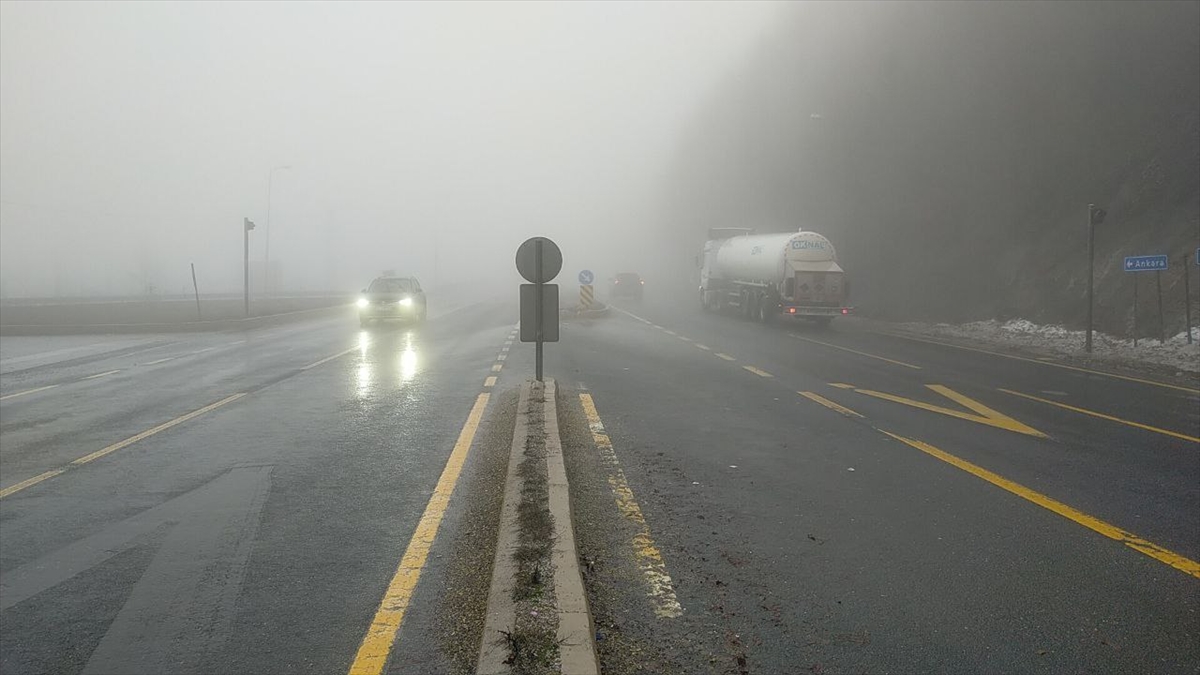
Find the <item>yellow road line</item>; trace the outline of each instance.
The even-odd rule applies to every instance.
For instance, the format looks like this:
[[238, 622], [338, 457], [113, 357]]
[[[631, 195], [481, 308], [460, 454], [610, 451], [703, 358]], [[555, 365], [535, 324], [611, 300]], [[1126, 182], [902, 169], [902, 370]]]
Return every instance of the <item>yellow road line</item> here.
[[1193, 394], [1200, 394], [1200, 389], [1176, 385], [1140, 378], [1112, 373], [1020, 356], [972, 347], [889, 332], [877, 332], [877, 334], [903, 339], [987, 354], [1000, 357], [1033, 363], [1123, 380], [1187, 392]]
[[699, 343], [694, 343], [694, 346], [702, 350], [708, 351], [711, 349], [707, 346]]
[[771, 374], [753, 366], [745, 365], [742, 368], [748, 371], [761, 377], [768, 378], [774, 377]]
[[352, 352], [359, 350], [360, 347], [356, 346], [343, 351], [310, 364], [301, 368], [301, 370], [306, 370], [311, 369], [328, 362], [346, 355]]
[[677, 337], [682, 340], [688, 342], [692, 342], [694, 341], [690, 338], [685, 336], [679, 335]]
[[485, 379], [484, 383], [484, 387], [492, 387], [496, 384], [497, 378], [496, 376], [490, 376]]
[[20, 491], [63, 473], [65, 469], [60, 468], [51, 470], [38, 475], [15, 484], [7, 488], [0, 490], [0, 499]]
[[856, 387], [852, 384], [840, 383], [829, 383], [830, 386], [842, 389], [853, 389]]
[[507, 342], [503, 348], [502, 346], [501, 352], [507, 353], [510, 349], [510, 348]]
[[633, 551], [648, 585], [648, 594], [655, 607], [655, 614], [665, 618], [675, 618], [683, 613], [673, 588], [673, 583], [666, 569], [662, 556], [653, 539], [644, 516], [630, 488], [590, 394], [580, 392], [579, 397], [590, 427], [594, 442], [603, 460], [609, 467], [608, 481], [621, 514], [638, 528], [632, 539]]
[[797, 393], [819, 404], [846, 416], [862, 418], [864, 416], [859, 413], [810, 391], [798, 391]]
[[0, 401], [6, 400], [23, 396], [55, 388], [59, 386], [58, 384], [54, 384], [18, 392], [2, 396], [0, 396]]
[[95, 460], [161, 432], [246, 396], [246, 393], [237, 393], [204, 407], [171, 420], [119, 442], [110, 445], [102, 449], [84, 456], [72, 461], [71, 465], [81, 465]]
[[1035, 401], [1122, 424], [1161, 434], [1196, 443], [1200, 443], [1200, 438], [1131, 421], [1089, 410], [1011, 390], [1000, 388], [999, 391]]
[[502, 370], [503, 364], [501, 363], [495, 363], [491, 368], [492, 373], [493, 372], [499, 372]]
[[919, 366], [860, 351], [846, 347], [809, 338], [789, 333], [792, 338], [824, 346], [867, 357], [908, 368], [913, 369], [922, 369]]
[[181, 416], [124, 440], [110, 445], [102, 449], [74, 460], [68, 466], [50, 470], [21, 482], [0, 490], [0, 498], [4, 498], [61, 474], [73, 467], [85, 464], [107, 455], [222, 406], [244, 397], [246, 393], [238, 393], [199, 409]]
[[1137, 536], [1014, 482], [923, 442], [906, 438], [883, 430], [887, 435], [908, 445], [984, 480], [992, 484], [1068, 519], [1194, 577], [1200, 578], [1200, 564]]
[[81, 378], [81, 380], [88, 380], [95, 379], [103, 377], [121, 372], [120, 368], [88, 376]]
[[1040, 438], [1047, 438], [1047, 435], [1013, 418], [988, 407], [979, 402], [962, 395], [942, 385], [933, 384], [926, 387], [977, 413], [972, 414], [896, 395], [871, 390], [854, 388], [855, 392], [881, 399], [957, 418]]
[[671, 330], [667, 329], [663, 329], [666, 333], [673, 336], [679, 335], [675, 332]]
[[497, 356], [497, 361], [502, 361], [506, 360], [507, 356], [506, 354], [502, 353], [501, 354]]
[[724, 360], [728, 361], [732, 361], [736, 360], [735, 357], [723, 353], [715, 352], [714, 351], [714, 355]]
[[383, 672], [397, 634], [415, 590], [460, 474], [489, 400], [489, 393], [480, 393], [470, 412], [431, 497], [393, 576], [349, 670], [350, 675], [376, 675]]

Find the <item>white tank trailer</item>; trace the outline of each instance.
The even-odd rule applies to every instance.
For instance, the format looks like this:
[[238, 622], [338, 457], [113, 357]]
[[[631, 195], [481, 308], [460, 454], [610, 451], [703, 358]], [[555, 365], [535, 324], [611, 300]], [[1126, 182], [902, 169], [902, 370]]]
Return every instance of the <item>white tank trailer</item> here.
[[782, 316], [803, 319], [826, 325], [835, 317], [850, 314], [852, 310], [848, 303], [848, 284], [844, 271], [838, 264], [835, 249], [828, 239], [815, 232], [803, 231], [768, 234], [750, 234], [748, 230], [723, 229], [710, 231], [710, 239], [705, 242], [701, 258], [700, 297], [702, 306], [710, 311], [735, 310], [745, 318], [768, 322]]

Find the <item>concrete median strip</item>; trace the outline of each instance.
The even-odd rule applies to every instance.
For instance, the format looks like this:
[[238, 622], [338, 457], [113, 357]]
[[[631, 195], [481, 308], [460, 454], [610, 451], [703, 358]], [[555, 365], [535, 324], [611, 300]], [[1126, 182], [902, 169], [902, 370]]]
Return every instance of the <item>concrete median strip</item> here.
[[[550, 379], [543, 385], [529, 381], [522, 386], [512, 443], [483, 636], [477, 668], [479, 675], [499, 675], [521, 671], [521, 660], [529, 658], [529, 649], [545, 649], [544, 661], [558, 664], [563, 675], [591, 675], [600, 672], [594, 642], [594, 630], [582, 581], [570, 509], [569, 490], [557, 420], [555, 383]], [[541, 585], [541, 562], [532, 560], [531, 551], [548, 555], [553, 582], [547, 591], [551, 591], [554, 616], [532, 622], [525, 614], [537, 617], [538, 611], [524, 612], [531, 598], [550, 598], [550, 594], [529, 587]], [[530, 467], [541, 469], [543, 459], [545, 469], [531, 474]]]

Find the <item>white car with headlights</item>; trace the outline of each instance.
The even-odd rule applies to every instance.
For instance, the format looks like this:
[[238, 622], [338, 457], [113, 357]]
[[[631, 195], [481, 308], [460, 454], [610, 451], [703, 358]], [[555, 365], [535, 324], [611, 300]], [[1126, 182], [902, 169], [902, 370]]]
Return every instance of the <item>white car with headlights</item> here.
[[425, 293], [415, 277], [389, 277], [377, 277], [362, 292], [356, 303], [361, 327], [365, 327], [374, 321], [396, 320], [401, 321], [423, 321], [426, 317], [427, 309]]

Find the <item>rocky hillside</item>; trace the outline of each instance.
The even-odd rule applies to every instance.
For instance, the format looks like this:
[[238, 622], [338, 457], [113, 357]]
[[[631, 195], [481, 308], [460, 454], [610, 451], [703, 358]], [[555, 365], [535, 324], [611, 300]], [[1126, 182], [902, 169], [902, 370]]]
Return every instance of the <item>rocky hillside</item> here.
[[[886, 318], [961, 320], [1014, 317], [1078, 325], [1085, 313], [1087, 203], [1103, 204], [1110, 216], [1097, 232], [1097, 322], [1112, 333], [1128, 330], [1133, 277], [1120, 269], [1124, 255], [1170, 252], [1173, 269], [1162, 277], [1171, 330], [1182, 328], [1182, 258], [1190, 255], [1193, 296], [1200, 295], [1194, 252], [1200, 244], [1200, 2], [932, 3], [798, 3], [759, 52], [729, 75], [685, 131], [675, 165], [668, 218], [679, 237], [695, 241], [712, 225], [750, 225], [767, 232], [804, 226], [830, 235], [855, 281], [855, 303], [866, 312]], [[1153, 275], [1140, 275], [1142, 307], [1153, 297]]]

